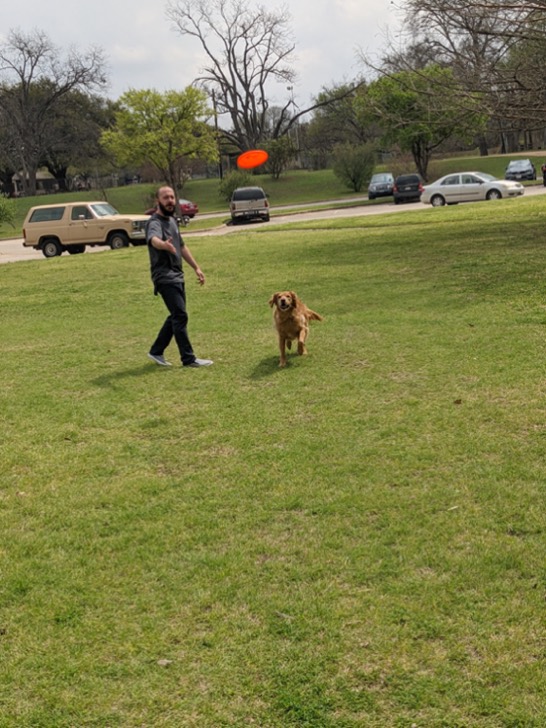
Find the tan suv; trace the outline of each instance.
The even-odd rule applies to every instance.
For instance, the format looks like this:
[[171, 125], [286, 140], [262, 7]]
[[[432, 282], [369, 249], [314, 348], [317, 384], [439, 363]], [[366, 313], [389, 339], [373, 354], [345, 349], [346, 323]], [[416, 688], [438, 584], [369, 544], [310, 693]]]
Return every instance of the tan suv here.
[[145, 244], [145, 227], [149, 215], [129, 215], [121, 214], [106, 201], [97, 202], [76, 202], [37, 206], [30, 209], [26, 217], [23, 227], [24, 246], [40, 250], [45, 257], [55, 257], [66, 251], [72, 254], [84, 252], [86, 246], [94, 246], [105, 245], [115, 249], [126, 247], [130, 242], [134, 245]]
[[267, 197], [264, 191], [261, 187], [241, 187], [234, 190], [230, 204], [231, 219], [234, 224], [241, 220], [247, 220], [259, 218], [264, 221], [270, 221], [269, 203]]

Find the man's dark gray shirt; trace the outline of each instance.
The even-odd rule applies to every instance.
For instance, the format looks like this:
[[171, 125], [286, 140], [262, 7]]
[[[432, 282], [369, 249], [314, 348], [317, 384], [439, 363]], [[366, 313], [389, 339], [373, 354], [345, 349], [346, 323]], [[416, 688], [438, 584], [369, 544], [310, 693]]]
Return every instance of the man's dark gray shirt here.
[[[184, 244], [180, 234], [177, 222], [175, 217], [164, 217], [157, 212], [152, 214], [146, 226], [146, 238], [150, 259], [151, 275], [154, 286], [172, 283], [180, 283], [184, 282], [181, 251]], [[176, 255], [164, 250], [158, 250], [150, 243], [153, 236], [166, 240], [170, 237], [176, 250]]]

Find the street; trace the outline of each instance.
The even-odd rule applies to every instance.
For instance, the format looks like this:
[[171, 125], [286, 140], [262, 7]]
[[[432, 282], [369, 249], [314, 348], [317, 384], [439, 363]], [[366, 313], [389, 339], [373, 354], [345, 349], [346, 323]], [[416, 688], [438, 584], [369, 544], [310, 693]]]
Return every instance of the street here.
[[[430, 205], [426, 205], [422, 203], [410, 203], [399, 205], [390, 202], [371, 205], [366, 205], [334, 209], [314, 210], [308, 209], [304, 212], [297, 212], [298, 206], [290, 208], [276, 208], [284, 210], [293, 209], [290, 214], [273, 215], [269, 223], [258, 222], [239, 225], [224, 224], [214, 229], [191, 232], [191, 226], [182, 230], [183, 237], [188, 239], [198, 237], [224, 235], [267, 226], [284, 224], [295, 221], [307, 221], [353, 217], [391, 213], [406, 212], [414, 210], [431, 209]], [[47, 260], [40, 251], [24, 247], [22, 238], [0, 240], [0, 264], [34, 259]], [[546, 188], [539, 184], [525, 188], [525, 197], [546, 193]], [[111, 253], [110, 249], [106, 246], [100, 247], [87, 247], [85, 254], [102, 252]], [[213, 215], [201, 215], [202, 219], [207, 217], [214, 218], [228, 217], [229, 214], [227, 210], [225, 214], [220, 213]], [[441, 215], [441, 207], [435, 213]], [[516, 198], [512, 204], [519, 203]], [[479, 204], [489, 204], [485, 202]]]

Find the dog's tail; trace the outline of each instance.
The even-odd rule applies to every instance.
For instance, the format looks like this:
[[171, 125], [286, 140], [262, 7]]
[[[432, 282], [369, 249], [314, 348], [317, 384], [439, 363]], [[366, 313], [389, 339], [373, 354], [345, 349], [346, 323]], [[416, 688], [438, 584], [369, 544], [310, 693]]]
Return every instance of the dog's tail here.
[[323, 317], [319, 314], [309, 309], [307, 309], [307, 317], [310, 321], [311, 320], [323, 321]]

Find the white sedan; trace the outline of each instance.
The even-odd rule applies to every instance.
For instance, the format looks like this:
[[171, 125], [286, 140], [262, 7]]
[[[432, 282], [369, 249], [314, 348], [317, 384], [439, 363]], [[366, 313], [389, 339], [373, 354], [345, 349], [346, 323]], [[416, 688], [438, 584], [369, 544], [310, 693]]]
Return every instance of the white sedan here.
[[524, 195], [524, 188], [522, 184], [514, 181], [500, 180], [489, 174], [480, 172], [464, 172], [460, 173], [449, 174], [426, 186], [421, 196], [421, 202], [428, 203], [436, 207], [464, 202], [499, 199]]

